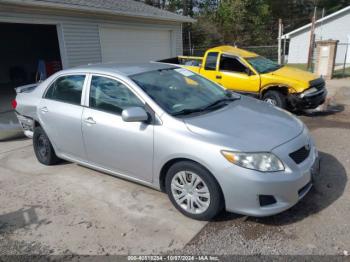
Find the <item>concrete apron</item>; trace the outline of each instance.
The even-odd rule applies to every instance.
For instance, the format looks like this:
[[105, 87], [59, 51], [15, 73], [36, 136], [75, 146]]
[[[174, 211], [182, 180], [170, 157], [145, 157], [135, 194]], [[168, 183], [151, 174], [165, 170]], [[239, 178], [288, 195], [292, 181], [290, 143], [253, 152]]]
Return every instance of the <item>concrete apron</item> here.
[[20, 137], [24, 137], [24, 134], [21, 126], [13, 110], [12, 110], [4, 112], [0, 112], [0, 142], [2, 141]]
[[75, 164], [67, 163], [56, 166], [48, 167], [40, 164], [36, 159], [30, 141], [22, 141], [22, 147], [19, 147], [18, 142], [4, 142], [0, 144], [0, 233], [8, 233], [12, 239], [41, 245], [54, 254], [70, 253], [81, 254], [157, 254], [174, 249], [180, 249], [196, 235], [206, 223], [189, 219], [180, 214], [172, 205], [165, 194], [146, 187], [79, 166]]

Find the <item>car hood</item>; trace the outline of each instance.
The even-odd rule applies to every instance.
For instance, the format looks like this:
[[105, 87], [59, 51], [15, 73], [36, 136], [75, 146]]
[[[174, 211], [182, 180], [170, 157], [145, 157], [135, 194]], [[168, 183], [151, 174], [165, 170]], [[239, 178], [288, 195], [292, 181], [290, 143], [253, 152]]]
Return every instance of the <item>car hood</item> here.
[[289, 113], [266, 103], [249, 97], [242, 96], [241, 99], [233, 101], [227, 106], [221, 109], [202, 115], [184, 119], [185, 124], [190, 131], [204, 137], [212, 143], [234, 150], [251, 152], [254, 151], [269, 151], [278, 146], [298, 136], [303, 130], [304, 126], [301, 121]]
[[316, 75], [310, 72], [299, 69], [292, 67], [288, 66], [284, 66], [279, 69], [275, 71], [270, 73], [270, 74], [284, 78], [299, 82], [304, 82], [308, 83], [312, 80], [316, 79], [317, 77]]

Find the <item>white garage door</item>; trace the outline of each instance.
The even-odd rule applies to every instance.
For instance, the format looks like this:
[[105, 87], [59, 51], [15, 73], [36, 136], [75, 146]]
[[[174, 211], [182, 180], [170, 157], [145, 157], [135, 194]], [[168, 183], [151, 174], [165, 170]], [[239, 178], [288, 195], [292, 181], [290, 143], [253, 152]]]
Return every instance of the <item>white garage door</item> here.
[[118, 62], [122, 63], [137, 62], [146, 62], [163, 58], [167, 58], [171, 56], [171, 31], [167, 30], [141, 29], [127, 28], [102, 27], [100, 30], [101, 45], [102, 53], [102, 62]]

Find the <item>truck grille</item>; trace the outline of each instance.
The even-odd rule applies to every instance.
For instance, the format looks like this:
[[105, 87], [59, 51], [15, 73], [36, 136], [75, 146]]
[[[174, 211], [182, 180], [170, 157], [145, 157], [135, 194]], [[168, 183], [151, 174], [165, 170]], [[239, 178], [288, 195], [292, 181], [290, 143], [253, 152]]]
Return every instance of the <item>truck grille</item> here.
[[310, 148], [305, 146], [304, 146], [299, 149], [289, 154], [289, 156], [293, 159], [295, 163], [299, 164], [301, 163], [309, 156], [310, 152]]

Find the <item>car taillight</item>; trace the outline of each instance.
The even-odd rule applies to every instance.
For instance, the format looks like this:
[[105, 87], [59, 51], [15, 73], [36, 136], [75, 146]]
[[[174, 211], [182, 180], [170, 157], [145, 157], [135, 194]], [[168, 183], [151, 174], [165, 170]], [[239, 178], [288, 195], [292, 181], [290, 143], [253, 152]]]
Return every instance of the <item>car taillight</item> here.
[[17, 101], [16, 100], [12, 100], [11, 103], [13, 109], [16, 109], [17, 105]]

